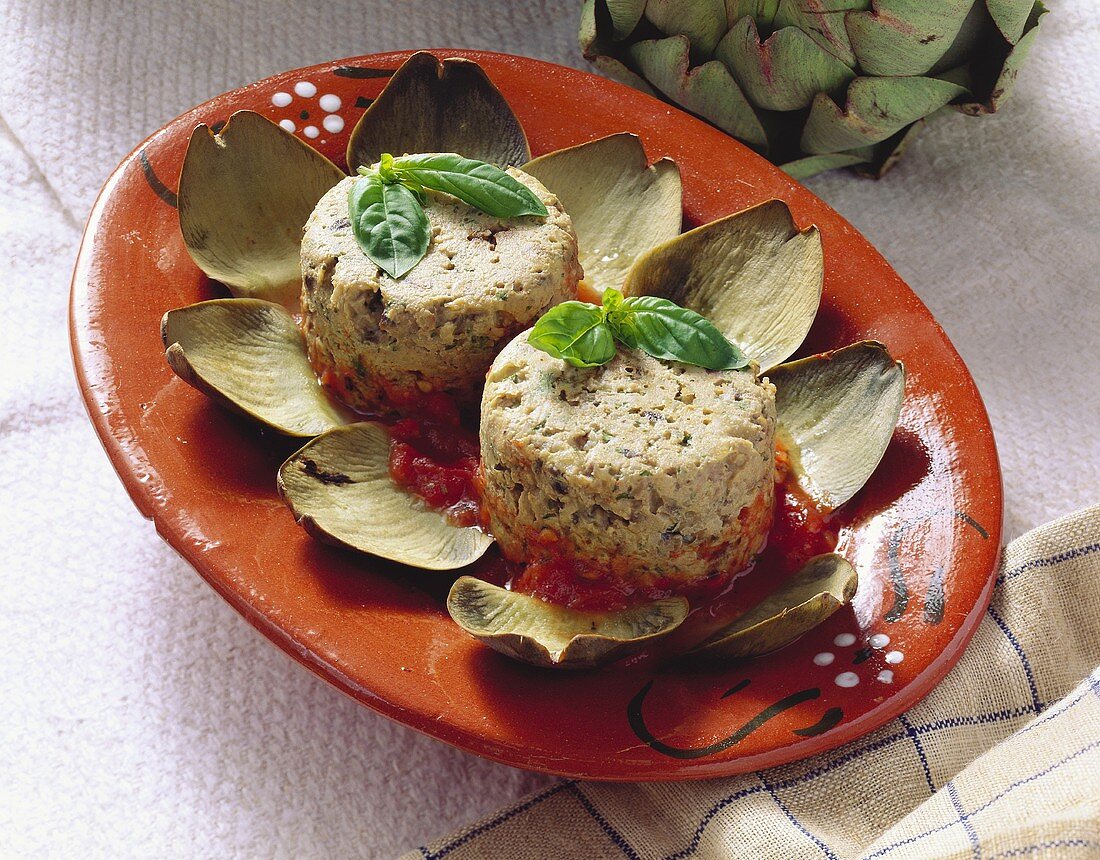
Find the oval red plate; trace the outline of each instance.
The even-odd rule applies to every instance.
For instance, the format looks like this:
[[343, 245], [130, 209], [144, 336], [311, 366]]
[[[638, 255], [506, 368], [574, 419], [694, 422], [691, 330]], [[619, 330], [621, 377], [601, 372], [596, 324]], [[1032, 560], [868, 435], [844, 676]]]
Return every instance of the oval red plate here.
[[774, 197], [787, 201], [801, 227], [815, 222], [821, 229], [826, 263], [825, 294], [818, 318], [799, 355], [836, 347], [864, 338], [881, 339], [908, 368], [907, 389], [900, 424], [878, 472], [846, 509], [852, 529], [841, 549], [858, 568], [862, 582], [852, 605], [785, 650], [720, 670], [664, 664], [645, 658], [591, 673], [552, 673], [513, 663], [468, 638], [447, 616], [442, 600], [453, 577], [411, 571], [322, 546], [299, 529], [274, 489], [277, 466], [295, 446], [219, 409], [174, 376], [163, 358], [158, 325], [165, 310], [213, 297], [217, 292], [189, 259], [179, 235], [174, 189], [189, 134], [198, 122], [221, 123], [235, 110], [249, 108], [285, 124], [339, 164], [354, 121], [408, 53], [373, 55], [291, 71], [216, 98], [178, 118], [144, 142], [110, 177], [90, 217], [74, 275], [70, 323], [77, 375], [95, 428], [137, 507], [202, 576], [252, 624], [294, 658], [371, 708], [447, 742], [512, 765], [587, 778], [634, 780], [700, 779], [774, 766], [837, 746], [874, 729], [924, 696], [958, 659], [988, 603], [1000, 544], [1002, 501], [998, 456], [984, 407], [965, 366], [930, 313], [864, 238], [830, 208], [763, 159], [704, 123], [634, 90], [586, 73], [528, 59], [480, 52], [440, 51], [479, 61], [519, 115], [535, 155], [622, 130], [640, 134], [651, 157], [672, 156], [683, 170], [685, 221], [693, 226]]

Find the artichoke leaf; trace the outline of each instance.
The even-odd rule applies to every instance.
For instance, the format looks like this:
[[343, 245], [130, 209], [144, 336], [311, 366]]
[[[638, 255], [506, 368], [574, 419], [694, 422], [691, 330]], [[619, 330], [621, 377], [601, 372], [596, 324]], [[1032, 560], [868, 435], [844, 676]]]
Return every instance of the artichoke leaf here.
[[853, 50], [862, 72], [870, 76], [911, 76], [927, 74], [951, 47], [972, 10], [981, 4], [981, 0], [942, 0], [931, 4], [924, 0], [877, 0], [873, 10], [850, 12], [845, 20]]
[[841, 91], [856, 76], [852, 70], [803, 31], [795, 27], [787, 27], [777, 30], [762, 43], [755, 22], [747, 16], [734, 24], [718, 45], [716, 55], [730, 70], [747, 97], [761, 108], [778, 111], [796, 110], [808, 107], [817, 93]]
[[726, 0], [727, 23], [731, 28], [745, 17], [750, 17], [760, 30], [771, 32], [788, 27], [794, 27], [803, 31], [821, 47], [849, 68], [855, 68], [855, 59], [852, 53], [845, 25], [845, 16], [848, 10], [866, 8], [867, 0], [755, 0]]
[[296, 296], [301, 287], [300, 248], [302, 229], [318, 200], [344, 176], [340, 169], [312, 148], [271, 121], [251, 111], [237, 111], [217, 134], [203, 123], [191, 134], [179, 180], [178, 208], [181, 231], [188, 253], [206, 275], [225, 284], [235, 296], [286, 301]]
[[688, 37], [692, 56], [712, 58], [716, 46], [724, 34], [726, 26], [725, 0], [648, 0], [644, 7], [644, 15], [660, 32], [667, 34], [682, 34]]
[[789, 357], [804, 339], [816, 315], [822, 291], [824, 267], [820, 236], [816, 227], [798, 230], [785, 203], [773, 200], [693, 229], [649, 251], [630, 269], [623, 290], [625, 295], [655, 295], [665, 297], [706, 317], [765, 371]]
[[[867, 164], [855, 166], [855, 173], [879, 179], [895, 166], [926, 125], [926, 120], [921, 119], [876, 146], [849, 151], [851, 155], [862, 154]], [[810, 158], [827, 158], [835, 156], [814, 156]]]
[[503, 167], [521, 165], [530, 159], [530, 151], [523, 128], [500, 92], [475, 62], [457, 58], [439, 60], [429, 52], [419, 52], [412, 55], [394, 74], [381, 93], [361, 116], [350, 136], [347, 149], [347, 162], [350, 169], [374, 164], [384, 151], [396, 155], [432, 152], [453, 152]]
[[892, 358], [883, 343], [867, 341], [774, 367], [768, 375], [775, 386], [780, 439], [787, 446], [798, 483], [818, 502], [832, 510], [852, 498], [871, 476], [889, 445], [899, 416], [904, 393], [904, 367]]
[[1031, 0], [985, 0], [985, 5], [998, 30], [1009, 44], [1017, 45], [1023, 36], [1032, 30], [1046, 10], [1042, 3]]
[[[658, 96], [655, 90], [642, 78], [619, 60], [607, 54], [608, 47], [600, 37], [596, 20], [596, 10], [597, 0], [583, 0], [578, 40], [583, 55], [602, 73], [611, 79], [635, 88], [651, 96]], [[645, 5], [644, 0], [624, 0], [624, 2], [607, 4], [612, 16], [620, 14], [621, 25], [630, 28], [619, 35], [619, 24], [613, 16], [612, 23], [616, 38], [625, 38], [640, 20]], [[603, 0], [599, 0], [600, 4], [604, 5]]]
[[603, 0], [607, 8], [613, 29], [613, 39], [624, 39], [632, 32], [641, 20], [647, 4], [645, 0]]
[[584, 612], [548, 603], [537, 598], [501, 588], [471, 576], [463, 576], [454, 583], [447, 600], [449, 614], [467, 633], [501, 653], [520, 661], [542, 667], [576, 669], [596, 667], [636, 652], [678, 627], [687, 616], [689, 605], [685, 598], [669, 598], [617, 611], [603, 612]]
[[643, 78], [632, 71], [628, 67], [618, 60], [604, 55], [595, 55], [588, 58], [597, 70], [613, 80], [634, 88], [646, 94], [659, 99], [661, 95]]
[[278, 476], [278, 490], [300, 524], [309, 532], [322, 541], [411, 566], [433, 570], [454, 570], [480, 559], [494, 539], [475, 527], [452, 526], [440, 512], [427, 507], [423, 502], [397, 485], [389, 474], [390, 435], [382, 425], [367, 421], [336, 428], [310, 441], [282, 464]]
[[[1039, 31], [1039, 25], [1042, 18], [1048, 11], [1042, 3], [1036, 2], [1028, 17], [1022, 34], [1008, 51], [995, 81], [987, 93], [983, 92], [981, 98], [971, 98], [952, 106], [961, 112], [970, 115], [990, 114], [996, 112], [1009, 95], [1021, 68]], [[991, 11], [994, 5], [990, 2]]]
[[608, 287], [620, 288], [634, 260], [655, 245], [679, 235], [682, 216], [682, 190], [678, 167], [667, 157], [650, 166], [640, 140], [635, 134], [620, 133], [544, 155], [528, 163], [523, 169], [541, 182], [557, 196], [572, 219], [577, 236], [586, 281], [600, 294]]
[[917, 77], [856, 78], [848, 87], [846, 104], [843, 110], [828, 94], [820, 93], [814, 98], [801, 140], [801, 147], [807, 154], [830, 154], [880, 142], [967, 93], [966, 87], [942, 79]]
[[693, 648], [689, 654], [710, 659], [732, 660], [762, 655], [784, 647], [823, 622], [852, 599], [857, 589], [858, 577], [852, 565], [840, 555], [827, 553], [812, 558], [781, 587], [726, 627]]
[[258, 299], [215, 299], [167, 312], [162, 321], [162, 336], [169, 365], [181, 379], [224, 405], [288, 436], [311, 437], [347, 422], [347, 418], [322, 389], [309, 362], [300, 333], [291, 315], [280, 305]]
[[[856, 59], [853, 53], [846, 24], [846, 16], [850, 10], [866, 9], [868, 0], [814, 0], [808, 3], [804, 0], [778, 0], [776, 10], [771, 23], [771, 29], [795, 27], [803, 31], [821, 47], [851, 69], [856, 68]], [[737, 19], [730, 17], [730, 23]]]
[[874, 158], [870, 155], [864, 155], [857, 151], [843, 153], [836, 153], [802, 158], [789, 161], [781, 165], [782, 169], [793, 178], [800, 181], [804, 180], [824, 171], [845, 167], [855, 167], [870, 163]]
[[629, 55], [641, 74], [652, 86], [687, 110], [700, 116], [732, 135], [761, 151], [767, 149], [767, 137], [759, 118], [724, 64], [716, 59], [690, 68], [689, 39], [685, 36], [671, 36], [665, 39], [640, 41], [630, 46]]

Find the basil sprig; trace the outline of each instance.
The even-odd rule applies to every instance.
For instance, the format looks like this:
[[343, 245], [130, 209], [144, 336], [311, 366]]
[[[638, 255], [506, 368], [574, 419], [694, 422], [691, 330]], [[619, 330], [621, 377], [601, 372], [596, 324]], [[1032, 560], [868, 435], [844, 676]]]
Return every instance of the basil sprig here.
[[360, 177], [353, 183], [348, 202], [353, 233], [363, 253], [394, 279], [402, 277], [424, 257], [430, 240], [430, 225], [424, 212], [425, 190], [447, 193], [493, 217], [547, 216], [548, 212], [544, 204], [530, 189], [496, 166], [452, 153], [407, 155], [396, 158], [385, 152], [376, 166], [358, 168]]
[[683, 362], [713, 370], [739, 369], [748, 365], [748, 358], [710, 322], [698, 313], [666, 299], [653, 296], [624, 297], [618, 290], [609, 289], [604, 292], [602, 306], [573, 300], [557, 305], [540, 318], [528, 335], [528, 344], [576, 367], [593, 367], [607, 363], [615, 354], [615, 339], [629, 348], [639, 349], [656, 358]]

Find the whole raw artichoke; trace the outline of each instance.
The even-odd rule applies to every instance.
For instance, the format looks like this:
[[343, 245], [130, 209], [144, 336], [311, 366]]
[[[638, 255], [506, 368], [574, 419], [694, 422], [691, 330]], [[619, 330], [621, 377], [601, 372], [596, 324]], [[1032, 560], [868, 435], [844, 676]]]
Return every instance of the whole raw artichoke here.
[[799, 179], [830, 168], [849, 166], [876, 176], [890, 168], [926, 117], [947, 105], [972, 116], [995, 111], [1005, 99], [1046, 11], [1041, 2], [1018, 0], [585, 0], [579, 37], [584, 54], [605, 74], [668, 100], [714, 124], [760, 152]]

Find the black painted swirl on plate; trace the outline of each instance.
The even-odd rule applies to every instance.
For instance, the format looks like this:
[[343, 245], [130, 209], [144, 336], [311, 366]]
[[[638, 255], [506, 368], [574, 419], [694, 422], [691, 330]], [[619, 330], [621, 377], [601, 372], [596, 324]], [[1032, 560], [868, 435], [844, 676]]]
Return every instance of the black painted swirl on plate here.
[[138, 157], [145, 180], [156, 195], [164, 202], [175, 209], [178, 205], [177, 194], [167, 187], [156, 174], [144, 149], [138, 151]]
[[[891, 584], [894, 595], [894, 604], [884, 617], [887, 622], [897, 621], [907, 610], [909, 599], [909, 591], [904, 576], [900, 554], [901, 543], [908, 532], [918, 525], [941, 514], [949, 514], [970, 526], [984, 539], [989, 539], [988, 531], [964, 511], [940, 508], [906, 520], [896, 528], [890, 539], [887, 552]], [[927, 590], [923, 617], [926, 623], [934, 625], [942, 621], [945, 604], [944, 580], [946, 574], [941, 565], [934, 573]]]
[[794, 734], [804, 737], [813, 737], [824, 733], [830, 730], [840, 723], [843, 718], [843, 710], [838, 707], [832, 707], [825, 711], [821, 719], [813, 725], [800, 729], [793, 730]]
[[392, 77], [395, 70], [370, 67], [356, 66], [341, 66], [333, 69], [332, 73], [337, 76], [355, 79], [375, 79]]
[[[690, 760], [710, 756], [728, 749], [743, 740], [774, 717], [804, 702], [818, 698], [821, 694], [820, 688], [808, 688], [787, 696], [763, 710], [726, 738], [706, 746], [693, 748], [675, 747], [665, 743], [655, 737], [646, 725], [642, 711], [643, 704], [653, 685], [652, 680], [645, 684], [633, 698], [627, 708], [628, 722], [637, 737], [656, 751], [671, 758]], [[725, 694], [722, 698], [732, 694], [747, 686], [748, 681], [742, 681]], [[819, 724], [797, 733], [814, 732]], [[830, 729], [836, 722], [820, 730]], [[826, 717], [830, 717], [831, 711], [826, 713]], [[842, 715], [837, 715], [837, 723]]]

